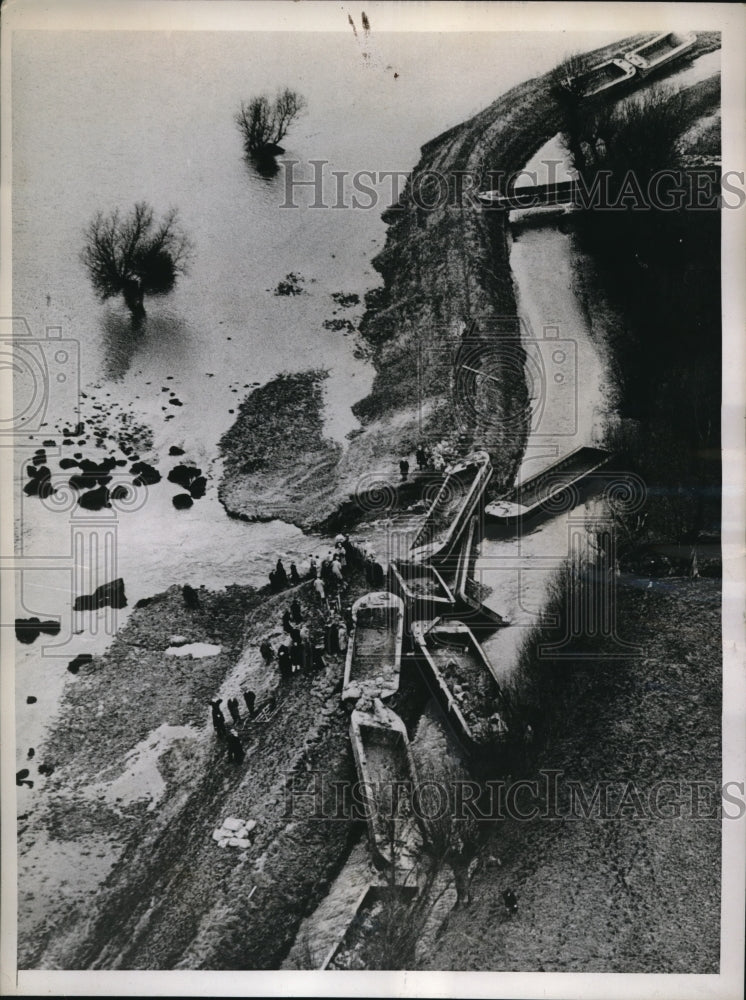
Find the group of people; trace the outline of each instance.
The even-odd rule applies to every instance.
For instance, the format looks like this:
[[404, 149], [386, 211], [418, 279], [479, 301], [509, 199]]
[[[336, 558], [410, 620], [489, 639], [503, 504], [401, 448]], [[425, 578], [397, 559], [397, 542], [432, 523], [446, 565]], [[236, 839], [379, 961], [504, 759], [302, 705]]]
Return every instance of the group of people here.
[[[324, 654], [345, 656], [352, 624], [351, 610], [342, 611], [339, 596], [347, 587], [345, 573], [355, 550], [347, 535], [339, 534], [324, 558], [312, 555], [305, 579], [313, 581], [314, 589], [324, 610], [323, 642], [314, 641], [321, 636], [312, 636], [310, 620], [296, 596], [282, 613], [282, 628], [287, 637], [275, 650], [267, 638], [258, 647], [263, 660], [268, 667], [277, 662], [281, 683], [286, 683], [296, 672], [326, 669]], [[233, 724], [228, 725], [221, 707], [222, 698], [211, 701], [213, 727], [217, 737], [227, 745], [228, 759], [240, 764], [246, 755], [237, 728], [243, 724], [238, 698], [227, 699], [226, 706]], [[304, 582], [294, 561], [287, 572], [280, 556], [269, 575], [272, 592], [277, 592]], [[257, 717], [256, 696], [252, 690], [242, 692], [249, 720]], [[267, 704], [271, 711], [277, 703], [271, 696]], [[367, 565], [373, 561], [366, 555], [366, 576], [372, 572]], [[336, 602], [329, 599], [334, 594]]]
[[313, 586], [320, 603], [326, 604], [331, 593], [339, 594], [347, 588], [346, 574], [348, 563], [348, 556], [353, 548], [347, 535], [338, 535], [335, 540], [334, 549], [327, 552], [326, 556], [321, 559], [317, 555], [310, 558], [309, 577], [313, 582]]
[[[427, 446], [420, 442], [415, 449], [415, 457], [418, 471], [434, 470], [438, 468], [438, 456]], [[409, 475], [410, 465], [408, 458], [404, 457], [399, 462], [399, 466], [402, 482], [406, 481]]]
[[327, 604], [323, 624], [323, 642], [316, 641], [321, 637], [312, 635], [311, 625], [297, 597], [285, 609], [282, 615], [282, 627], [289, 640], [280, 644], [275, 652], [269, 641], [265, 639], [260, 646], [260, 652], [267, 667], [277, 660], [281, 683], [285, 683], [297, 672], [304, 672], [326, 669], [324, 654], [336, 656], [346, 654], [352, 622], [351, 610], [347, 608], [343, 611]]
[[[335, 539], [333, 550], [328, 551], [324, 558], [314, 555], [310, 557], [309, 566], [305, 579], [312, 581], [320, 601], [325, 601], [329, 590], [338, 592], [346, 588], [345, 571], [353, 547], [348, 535], [340, 534]], [[275, 567], [269, 573], [270, 587], [273, 593], [301, 584], [303, 580], [294, 561], [290, 562], [289, 573], [285, 568], [281, 557], [278, 557]]]
[[296, 586], [302, 582], [301, 578], [298, 572], [296, 563], [291, 560], [290, 565], [289, 574], [285, 569], [282, 559], [278, 558], [274, 569], [269, 572], [269, 577], [270, 587], [273, 593], [278, 592], [290, 586]]
[[[236, 730], [242, 723], [238, 699], [234, 697], [227, 700], [226, 705], [232, 720], [232, 725], [227, 725], [225, 717], [221, 708], [222, 699], [211, 700], [212, 720], [217, 738], [226, 742], [228, 759], [236, 763], [241, 763], [245, 755], [243, 744]], [[256, 694], [250, 690], [244, 690], [242, 693], [249, 719], [254, 719], [259, 712], [256, 706]], [[270, 697], [268, 705], [271, 709], [274, 705], [274, 698]]]
[[[281, 683], [287, 682], [295, 672], [325, 669], [325, 665], [321, 649], [312, 641], [310, 624], [304, 614], [297, 596], [284, 611], [282, 617], [282, 626], [290, 641], [279, 644], [276, 654]], [[267, 640], [259, 647], [266, 664], [270, 664], [276, 655]]]

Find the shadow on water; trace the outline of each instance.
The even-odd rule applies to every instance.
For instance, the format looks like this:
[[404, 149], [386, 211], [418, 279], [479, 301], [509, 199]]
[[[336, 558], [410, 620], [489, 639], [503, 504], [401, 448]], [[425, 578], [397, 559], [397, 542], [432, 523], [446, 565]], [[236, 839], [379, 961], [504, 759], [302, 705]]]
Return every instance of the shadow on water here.
[[114, 381], [121, 380], [129, 369], [136, 354], [143, 344], [146, 334], [147, 325], [135, 326], [130, 316], [110, 311], [105, 316], [103, 327], [103, 368], [105, 376]]
[[105, 317], [103, 327], [103, 357], [102, 366], [105, 377], [115, 381], [121, 381], [129, 370], [139, 352], [152, 352], [153, 342], [157, 341], [160, 350], [166, 355], [176, 357], [184, 348], [185, 333], [183, 319], [174, 315], [155, 312], [155, 307], [139, 326], [133, 325], [130, 315], [111, 311]]
[[274, 154], [263, 152], [258, 152], [249, 154], [244, 158], [249, 167], [266, 180], [270, 180], [277, 176], [279, 172], [279, 166]]

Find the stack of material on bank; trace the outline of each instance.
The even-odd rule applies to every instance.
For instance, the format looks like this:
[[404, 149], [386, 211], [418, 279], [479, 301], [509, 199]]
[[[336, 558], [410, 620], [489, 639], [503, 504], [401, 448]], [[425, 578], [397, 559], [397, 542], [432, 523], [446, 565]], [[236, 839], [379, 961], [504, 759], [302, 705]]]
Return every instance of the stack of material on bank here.
[[212, 836], [219, 847], [224, 848], [228, 846], [246, 849], [252, 845], [248, 835], [257, 825], [256, 820], [250, 820], [246, 821], [235, 817], [227, 817], [220, 828], [213, 830]]

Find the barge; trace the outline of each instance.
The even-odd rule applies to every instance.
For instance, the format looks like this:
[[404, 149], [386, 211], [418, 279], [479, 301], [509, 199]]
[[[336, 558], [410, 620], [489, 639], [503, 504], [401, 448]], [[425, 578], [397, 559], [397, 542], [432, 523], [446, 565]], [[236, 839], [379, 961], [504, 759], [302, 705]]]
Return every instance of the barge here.
[[380, 869], [389, 867], [398, 870], [412, 867], [411, 863], [419, 839], [412, 804], [412, 794], [417, 783], [416, 770], [405, 725], [400, 717], [376, 700], [373, 712], [353, 711], [351, 716], [350, 736], [361, 792], [360, 799], [365, 798], [365, 811], [372, 857], [375, 865]]
[[597, 447], [583, 446], [569, 453], [548, 467], [514, 488], [506, 497], [485, 506], [485, 515], [488, 520], [505, 525], [514, 525], [522, 519], [559, 502], [563, 493], [574, 490], [580, 482], [608, 463], [613, 455], [608, 451]]
[[659, 68], [682, 56], [693, 48], [697, 40], [696, 32], [681, 33], [677, 32], [671, 32], [658, 35], [648, 42], [626, 53], [624, 58], [634, 66], [641, 76], [648, 76]]
[[489, 660], [468, 626], [458, 621], [440, 621], [432, 624], [417, 622], [412, 627], [414, 640], [421, 657], [421, 664], [425, 678], [436, 699], [441, 705], [465, 748], [471, 752], [498, 747], [508, 740], [507, 706]]
[[483, 498], [492, 475], [492, 464], [486, 451], [477, 451], [447, 468], [445, 478], [421, 528], [413, 540], [410, 551], [410, 557], [413, 562], [437, 561], [445, 559], [453, 549], [467, 525], [470, 517], [474, 514]]
[[378, 591], [367, 594], [355, 601], [352, 607], [353, 628], [347, 648], [342, 693], [342, 700], [356, 700], [362, 696], [386, 698], [394, 694], [399, 686], [404, 628], [404, 604], [401, 598], [389, 591]]
[[455, 602], [455, 597], [443, 576], [435, 567], [425, 563], [419, 563], [403, 560], [392, 560], [389, 565], [389, 588], [404, 600], [410, 619], [432, 619], [440, 616], [453, 609]]

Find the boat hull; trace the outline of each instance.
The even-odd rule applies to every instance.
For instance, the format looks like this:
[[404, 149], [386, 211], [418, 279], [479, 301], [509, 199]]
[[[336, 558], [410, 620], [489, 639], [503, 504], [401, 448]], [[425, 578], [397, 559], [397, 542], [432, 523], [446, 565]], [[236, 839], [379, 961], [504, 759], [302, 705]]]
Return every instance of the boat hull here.
[[675, 60], [680, 58], [692, 49], [696, 43], [697, 38], [696, 33], [690, 32], [682, 35], [674, 32], [657, 36], [650, 41], [626, 53], [624, 58], [636, 67], [639, 74], [644, 77], [649, 76], [657, 70]]
[[585, 73], [581, 74], [579, 79], [584, 88], [583, 97], [587, 99], [621, 88], [632, 80], [637, 74], [637, 68], [625, 58], [616, 57], [594, 66]]
[[416, 897], [418, 890], [415, 885], [372, 885], [365, 888], [357, 900], [351, 919], [341, 937], [330, 949], [320, 967], [321, 971], [329, 969], [349, 969], [358, 968], [363, 969], [363, 965], [352, 965], [345, 961], [345, 952], [355, 949], [356, 939], [365, 934], [366, 926], [369, 922], [374, 922], [379, 908], [389, 902], [410, 903]]
[[398, 691], [399, 684], [404, 628], [404, 603], [400, 597], [387, 591], [368, 593], [356, 601], [352, 606], [353, 627], [346, 654], [342, 696], [343, 700], [357, 699], [364, 695], [369, 697], [388, 698]]
[[438, 617], [452, 610], [455, 605], [455, 596], [438, 570], [431, 564], [394, 560], [389, 565], [389, 581], [390, 589], [404, 600], [408, 615], [411, 620], [426, 620]]
[[411, 809], [411, 797], [417, 780], [415, 764], [411, 752], [406, 728], [401, 718], [388, 708], [380, 715], [354, 710], [351, 716], [350, 736], [358, 777], [362, 785], [360, 798], [366, 798], [366, 819], [372, 856], [377, 868], [407, 867], [406, 862], [411, 853], [413, 831], [416, 826]]
[[606, 465], [611, 459], [611, 453], [603, 449], [584, 446], [575, 450], [564, 456], [557, 462], [517, 486], [503, 499], [494, 502], [485, 506], [485, 516], [489, 521], [505, 525], [515, 525], [523, 519], [558, 504], [563, 494], [575, 490], [582, 481]]
[[470, 520], [467, 530], [464, 534], [456, 566], [454, 585], [454, 593], [458, 604], [467, 609], [470, 618], [478, 620], [480, 624], [497, 627], [503, 627], [509, 624], [502, 616], [472, 596], [469, 592], [468, 585], [477, 537], [477, 532], [480, 519], [475, 514]]
[[411, 545], [410, 558], [413, 562], [433, 561], [438, 562], [445, 560], [454, 548], [472, 515], [480, 505], [492, 475], [492, 467], [488, 454], [480, 451], [449, 467], [444, 481], [421, 528]]
[[507, 707], [491, 664], [470, 629], [464, 623], [449, 621], [430, 624], [422, 622], [415, 623], [412, 630], [425, 680], [443, 709], [461, 743], [473, 756], [487, 749], [498, 751], [508, 740]]

